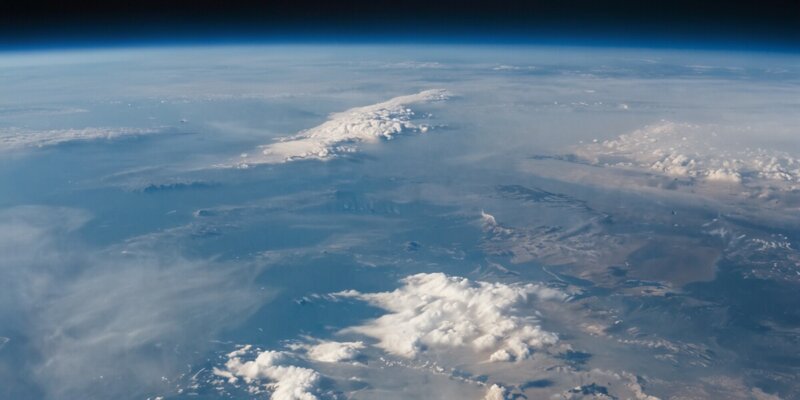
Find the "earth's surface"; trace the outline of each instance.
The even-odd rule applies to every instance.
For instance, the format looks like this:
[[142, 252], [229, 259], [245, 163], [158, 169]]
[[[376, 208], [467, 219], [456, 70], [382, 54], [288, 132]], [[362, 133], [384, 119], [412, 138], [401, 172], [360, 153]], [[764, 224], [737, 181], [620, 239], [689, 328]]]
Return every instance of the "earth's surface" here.
[[21, 52], [0, 54], [0, 399], [210, 399], [214, 398], [329, 399], [534, 399], [557, 398], [680, 399], [797, 399], [800, 392], [800, 57], [784, 54], [542, 47], [398, 46], [222, 46]]

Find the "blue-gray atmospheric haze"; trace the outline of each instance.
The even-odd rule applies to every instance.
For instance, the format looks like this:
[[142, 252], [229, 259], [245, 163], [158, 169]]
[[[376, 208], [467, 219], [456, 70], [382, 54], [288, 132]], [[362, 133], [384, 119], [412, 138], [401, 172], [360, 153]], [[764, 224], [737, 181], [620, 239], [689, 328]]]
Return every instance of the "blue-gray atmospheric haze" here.
[[567, 47], [485, 46], [233, 45], [25, 51], [0, 53], [0, 399], [542, 399], [546, 398], [693, 399], [800, 399], [800, 57], [789, 54]]

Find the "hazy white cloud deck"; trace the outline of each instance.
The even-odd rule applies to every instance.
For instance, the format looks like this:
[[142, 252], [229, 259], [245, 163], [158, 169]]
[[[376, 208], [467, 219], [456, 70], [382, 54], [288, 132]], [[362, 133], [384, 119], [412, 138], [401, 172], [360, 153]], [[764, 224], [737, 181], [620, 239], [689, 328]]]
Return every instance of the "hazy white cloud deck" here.
[[701, 181], [727, 184], [774, 185], [786, 190], [794, 190], [800, 187], [800, 159], [781, 151], [756, 148], [742, 148], [730, 142], [730, 138], [717, 132], [722, 127], [711, 125], [699, 125], [662, 121], [620, 136], [615, 139], [578, 146], [576, 154], [595, 164], [620, 168], [639, 169], [672, 177], [697, 179]]
[[64, 143], [71, 142], [102, 140], [112, 140], [127, 137], [131, 137], [155, 134], [165, 131], [164, 129], [142, 128], [124, 128], [120, 127], [114, 128], [88, 127], [87, 128], [40, 130], [33, 130], [14, 128], [0, 129], [0, 151], [20, 148], [33, 147], [41, 147], [52, 146]]

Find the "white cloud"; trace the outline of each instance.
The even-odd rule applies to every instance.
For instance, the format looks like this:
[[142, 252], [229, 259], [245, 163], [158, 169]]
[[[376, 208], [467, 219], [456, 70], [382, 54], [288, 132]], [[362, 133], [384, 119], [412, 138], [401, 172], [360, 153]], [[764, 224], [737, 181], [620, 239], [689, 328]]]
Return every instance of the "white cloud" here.
[[510, 285], [499, 283], [474, 282], [464, 278], [447, 276], [441, 273], [411, 275], [402, 280], [403, 286], [391, 292], [365, 293], [354, 291], [339, 292], [336, 296], [360, 299], [390, 312], [361, 326], [349, 328], [344, 331], [359, 333], [378, 339], [378, 346], [388, 352], [403, 357], [413, 358], [426, 349], [432, 350], [467, 346], [477, 352], [489, 354], [489, 361], [507, 361], [524, 359], [530, 356], [535, 349], [554, 344], [558, 341], [557, 335], [542, 329], [537, 323], [538, 318], [523, 315], [517, 308], [525, 305], [530, 295], [542, 300], [564, 300], [566, 295], [557, 290], [534, 284]]
[[353, 361], [361, 354], [361, 350], [365, 347], [364, 343], [360, 341], [352, 342], [345, 342], [323, 341], [308, 348], [307, 354], [309, 358], [315, 361], [333, 363], [347, 361]]
[[68, 142], [81, 141], [87, 141], [105, 139], [109, 140], [124, 137], [148, 135], [163, 132], [163, 129], [145, 128], [109, 128], [89, 127], [78, 129], [32, 130], [27, 130], [16, 128], [8, 128], [0, 130], [0, 151], [29, 147], [41, 147], [57, 145]]
[[483, 400], [504, 400], [511, 399], [507, 389], [502, 386], [495, 384], [489, 387]]
[[494, 216], [482, 210], [481, 213], [481, 219], [483, 223], [487, 228], [494, 227], [498, 226], [497, 222]]
[[585, 145], [578, 148], [576, 154], [594, 164], [622, 168], [633, 168], [657, 173], [672, 177], [692, 178], [710, 182], [783, 185], [788, 190], [800, 188], [800, 160], [784, 152], [761, 149], [739, 148], [729, 149], [731, 144], [723, 137], [715, 132], [719, 127], [711, 125], [694, 125], [663, 121], [626, 134], [621, 135], [615, 139]]
[[243, 156], [236, 165], [243, 167], [253, 164], [278, 163], [300, 159], [325, 159], [339, 154], [357, 152], [356, 144], [360, 142], [375, 142], [381, 139], [392, 139], [395, 135], [405, 132], [425, 132], [429, 129], [428, 125], [411, 122], [415, 114], [408, 106], [415, 104], [446, 100], [450, 94], [444, 89], [433, 89], [410, 95], [397, 97], [384, 102], [362, 107], [353, 108], [343, 112], [332, 114], [327, 122], [315, 127], [301, 132], [293, 136], [286, 137], [275, 143], [263, 146], [259, 154]]
[[438, 62], [407, 61], [402, 62], [390, 63], [384, 65], [385, 68], [414, 69], [439, 69], [444, 68], [447, 66]]
[[517, 71], [528, 70], [528, 71], [536, 69], [536, 67], [532, 66], [521, 66], [511, 65], [502, 64], [492, 67], [492, 70], [497, 71]]
[[317, 400], [319, 391], [317, 387], [321, 378], [319, 373], [311, 369], [292, 365], [290, 354], [276, 351], [264, 351], [259, 353], [253, 361], [242, 361], [242, 357], [250, 352], [252, 346], [248, 345], [228, 354], [225, 370], [214, 368], [214, 374], [227, 379], [229, 383], [234, 384], [240, 379], [250, 386], [251, 393], [259, 393], [262, 380], [269, 381], [263, 384], [263, 388], [271, 392], [271, 400]]

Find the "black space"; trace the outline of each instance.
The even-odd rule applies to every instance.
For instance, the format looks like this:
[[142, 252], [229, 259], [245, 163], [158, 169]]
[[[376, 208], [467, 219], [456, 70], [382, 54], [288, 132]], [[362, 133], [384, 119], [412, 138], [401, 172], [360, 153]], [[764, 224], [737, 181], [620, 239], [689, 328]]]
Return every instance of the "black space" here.
[[395, 41], [527, 42], [570, 41], [589, 44], [600, 43], [642, 45], [664, 45], [742, 47], [768, 47], [794, 49], [800, 48], [800, 0], [766, 0], [754, 2], [684, 0], [662, 1], [579, 0], [539, 1], [410, 0], [402, 1], [259, 1], [153, 1], [31, 0], [25, 1], [0, 1], [0, 45], [13, 46], [162, 41], [265, 40], [327, 41], [331, 40], [372, 42]]

